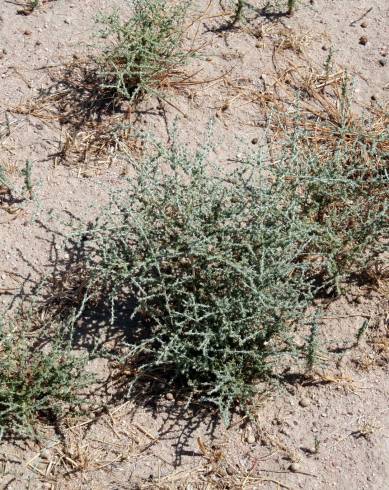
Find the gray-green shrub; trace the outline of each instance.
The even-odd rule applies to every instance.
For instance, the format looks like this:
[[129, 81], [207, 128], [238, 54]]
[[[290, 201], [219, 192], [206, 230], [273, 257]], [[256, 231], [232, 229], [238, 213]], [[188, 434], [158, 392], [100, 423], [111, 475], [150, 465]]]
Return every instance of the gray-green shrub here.
[[285, 146], [279, 161], [272, 169], [279, 178], [288, 179], [283, 191], [288, 195], [286, 199], [299, 201], [300, 213], [300, 220], [311, 228], [312, 239], [306, 256], [301, 259], [310, 263], [311, 275], [319, 279], [319, 286], [340, 293], [341, 283], [354, 274], [360, 274], [369, 270], [385, 249], [384, 238], [388, 236], [388, 154], [386, 150], [389, 134], [387, 130], [370, 140], [368, 127], [349, 126], [345, 124], [328, 137], [328, 144], [308, 145], [312, 133], [297, 131], [290, 143], [290, 147]]
[[285, 346], [292, 324], [303, 316], [310, 294], [310, 289], [304, 262], [297, 262], [311, 241], [308, 227], [299, 220], [300, 209], [296, 203], [282, 201], [283, 180], [273, 182], [258, 162], [249, 162], [230, 172], [210, 165], [207, 148], [201, 148], [193, 156], [177, 144], [170, 148], [158, 147], [152, 156], [138, 164], [133, 162], [136, 178], [130, 179], [125, 192], [115, 199], [113, 207], [88, 233], [89, 258], [84, 266], [89, 301], [107, 301], [115, 315], [115, 304], [136, 303], [132, 316], [137, 319], [141, 334], [131, 347], [131, 357], [137, 357], [140, 376], [162, 369], [168, 378], [178, 380], [201, 399], [216, 402], [226, 418], [235, 400], [245, 401], [253, 392], [253, 381], [265, 375], [271, 363]]
[[[134, 174], [124, 191], [115, 195], [111, 206], [83, 236], [83, 260], [75, 263], [77, 297], [84, 288], [84, 305], [92, 308], [104, 305], [111, 309], [113, 322], [118, 311], [128, 311], [125, 321], [133, 339], [128, 357], [133, 366], [134, 375], [129, 384], [155, 376], [180, 383], [186, 391], [202, 400], [216, 403], [226, 420], [235, 402], [246, 403], [255, 391], [256, 380], [266, 377], [282, 355], [294, 351], [292, 337], [314, 296], [320, 292], [338, 289], [354, 273], [369, 266], [382, 250], [382, 238], [386, 232], [387, 192], [387, 175], [384, 165], [387, 158], [376, 145], [357, 139], [350, 145], [349, 132], [340, 133], [335, 151], [325, 152], [306, 144], [307, 134], [297, 132], [280, 150], [276, 161], [270, 162], [258, 155], [230, 169], [220, 162], [213, 164], [209, 146], [201, 147], [194, 153], [187, 152], [175, 137], [171, 147], [156, 145], [148, 158], [139, 162], [130, 160]], [[314, 354], [301, 349], [301, 354], [308, 354], [308, 364]]]
[[83, 371], [85, 363], [85, 357], [76, 356], [71, 353], [69, 342], [57, 335], [52, 341], [50, 347], [45, 351], [28, 339], [26, 333], [8, 326], [0, 325], [0, 438], [9, 436], [24, 437], [38, 434], [36, 430], [38, 420], [44, 420], [54, 422], [59, 420], [68, 410], [80, 404], [79, 390], [86, 385], [87, 378]]
[[117, 12], [107, 16], [100, 16], [99, 20], [103, 27], [102, 35], [111, 41], [99, 59], [99, 63], [103, 86], [114, 89], [118, 94], [132, 100], [139, 95], [149, 93], [160, 96], [164, 85], [174, 85], [175, 81], [180, 79], [180, 75], [191, 53], [182, 47], [184, 35], [185, 16], [188, 6], [188, 1], [173, 3], [162, 0], [131, 0], [132, 15], [128, 21], [122, 21], [120, 16]]

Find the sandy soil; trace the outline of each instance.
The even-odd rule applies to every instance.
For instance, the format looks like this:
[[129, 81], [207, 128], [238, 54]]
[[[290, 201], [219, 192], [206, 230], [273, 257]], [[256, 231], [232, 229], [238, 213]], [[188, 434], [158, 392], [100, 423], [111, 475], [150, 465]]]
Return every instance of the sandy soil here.
[[[289, 371], [288, 384], [257, 401], [257, 419], [250, 421], [237, 416], [229, 430], [208, 414], [191, 411], [169, 396], [157, 405], [134, 401], [116, 403], [101, 415], [91, 417], [64, 429], [61, 437], [48, 427], [46, 442], [0, 446], [0, 487], [9, 489], [34, 488], [77, 489], [166, 488], [325, 489], [329, 488], [385, 490], [389, 484], [389, 329], [387, 321], [387, 297], [375, 289], [355, 288], [348, 296], [328, 305], [321, 327], [323, 345], [330, 351], [313, 379], [304, 379], [302, 368]], [[36, 280], [52, 269], [65, 234], [96, 215], [127, 171], [122, 161], [90, 165], [55, 158], [65, 134], [57, 120], [21, 114], [19, 108], [37, 96], [40, 89], [50, 87], [64, 63], [84, 57], [93, 49], [96, 11], [123, 7], [121, 0], [49, 1], [28, 16], [16, 13], [22, 7], [4, 0], [0, 4], [0, 129], [10, 127], [0, 142], [0, 164], [6, 168], [20, 196], [23, 183], [20, 173], [28, 160], [32, 162], [33, 199], [0, 208], [0, 303], [5, 309], [30, 292]], [[246, 95], [254, 90], [266, 92], [276, 88], [277, 73], [283, 66], [322, 66], [331, 51], [335, 66], [346, 69], [352, 78], [357, 101], [366, 105], [389, 103], [389, 6], [386, 0], [304, 0], [294, 17], [265, 17], [261, 9], [265, 3], [252, 1], [251, 23], [229, 31], [218, 29], [223, 19], [210, 17], [221, 10], [216, 1], [201, 21], [197, 42], [206, 54], [189, 67], [198, 82], [171, 93], [174, 106], [151, 99], [144, 101], [137, 112], [129, 116], [125, 111], [120, 117], [163, 138], [177, 118], [182, 140], [189, 145], [202, 141], [212, 117], [214, 138], [218, 143], [214, 156], [222, 162], [248, 146], [255, 147], [263, 143], [266, 114], [260, 102]], [[370, 332], [359, 346], [351, 349], [357, 331], [366, 317], [371, 322]], [[107, 377], [106, 362], [98, 359], [90, 364], [91, 370]], [[208, 1], [193, 1], [197, 12], [204, 12]]]

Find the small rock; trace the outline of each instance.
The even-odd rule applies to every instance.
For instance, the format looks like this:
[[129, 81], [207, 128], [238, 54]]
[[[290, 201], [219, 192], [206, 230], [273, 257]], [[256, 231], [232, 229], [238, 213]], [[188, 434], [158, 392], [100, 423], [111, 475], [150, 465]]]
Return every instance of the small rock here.
[[301, 465], [298, 463], [295, 462], [291, 464], [288, 469], [292, 472], [297, 473], [297, 472], [301, 472]]
[[302, 397], [299, 402], [300, 406], [305, 408], [309, 406], [310, 404], [310, 400], [306, 397]]
[[43, 448], [40, 452], [40, 456], [46, 459], [49, 459], [50, 455], [50, 453], [49, 449], [45, 448]]
[[69, 25], [70, 23], [71, 22], [67, 19], [64, 19], [64, 23]]
[[256, 137], [252, 139], [251, 143], [254, 145], [256, 145], [258, 142], [258, 137], [257, 139]]
[[40, 46], [41, 45], [41, 41], [37, 40], [35, 43], [36, 46]]
[[321, 49], [324, 51], [327, 51], [328, 50], [327, 46], [323, 45]]
[[[286, 389], [290, 394], [294, 395], [296, 392], [296, 388], [292, 385], [288, 385], [287, 387], [286, 385]], [[292, 402], [291, 403], [292, 405]]]
[[26, 29], [23, 33], [24, 35], [29, 36], [32, 34], [31, 30]]
[[257, 441], [256, 440], [254, 433], [251, 430], [249, 431], [248, 431], [245, 438], [247, 443], [249, 444], [253, 444]]
[[[377, 99], [376, 95], [372, 94], [374, 95], [371, 95], [371, 99], [372, 101], [376, 101]], [[358, 302], [359, 298], [359, 296], [357, 299]]]
[[173, 394], [169, 392], [169, 393], [166, 394], [165, 397], [168, 401], [172, 401], [174, 400], [174, 396]]
[[368, 27], [368, 23], [365, 21], [364, 21], [360, 24], [362, 28], [367, 28]]
[[383, 58], [379, 60], [379, 64], [384, 67], [385, 65], [386, 67], [387, 61], [387, 60]]
[[362, 45], [366, 45], [368, 41], [367, 37], [365, 36], [361, 36], [359, 40], [359, 44]]

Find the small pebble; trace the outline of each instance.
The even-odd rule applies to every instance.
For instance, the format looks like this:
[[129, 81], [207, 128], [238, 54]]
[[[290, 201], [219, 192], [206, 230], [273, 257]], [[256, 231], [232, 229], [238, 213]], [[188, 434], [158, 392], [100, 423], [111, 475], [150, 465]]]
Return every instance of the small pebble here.
[[253, 138], [251, 142], [254, 146], [255, 145], [258, 143], [258, 138]]
[[43, 448], [40, 452], [40, 456], [46, 459], [49, 459], [50, 455], [50, 453], [49, 449], [45, 448]]
[[256, 440], [254, 433], [252, 431], [248, 431], [248, 433], [246, 435], [246, 442], [249, 444], [253, 444], [257, 441]]
[[32, 34], [31, 30], [25, 30], [23, 34], [27, 36], [30, 36]]
[[387, 61], [387, 60], [383, 58], [379, 60], [379, 64], [384, 67], [385, 65], [386, 67]]
[[173, 394], [169, 392], [169, 393], [166, 394], [165, 397], [168, 401], [172, 401], [174, 400], [174, 396]]
[[304, 407], [308, 407], [310, 404], [310, 400], [306, 397], [302, 397], [299, 402], [300, 406], [306, 408]]
[[[371, 99], [372, 101], [376, 101], [377, 99], [376, 95], [372, 94], [374, 95], [371, 95]], [[359, 298], [359, 296], [357, 299], [358, 302]]]
[[35, 44], [36, 46], [40, 46], [41, 45], [41, 41], [37, 40]]
[[67, 19], [64, 19], [64, 23], [69, 25], [70, 23], [71, 22]]
[[301, 472], [301, 465], [297, 463], [292, 463], [289, 467], [289, 469], [290, 471], [295, 473], [297, 472]]
[[368, 41], [367, 37], [365, 36], [361, 36], [359, 40], [359, 44], [362, 45], [366, 45]]
[[327, 46], [323, 45], [321, 49], [324, 51], [327, 51], [328, 50]]
[[364, 21], [360, 24], [362, 28], [367, 28], [368, 27], [368, 23], [365, 21]]

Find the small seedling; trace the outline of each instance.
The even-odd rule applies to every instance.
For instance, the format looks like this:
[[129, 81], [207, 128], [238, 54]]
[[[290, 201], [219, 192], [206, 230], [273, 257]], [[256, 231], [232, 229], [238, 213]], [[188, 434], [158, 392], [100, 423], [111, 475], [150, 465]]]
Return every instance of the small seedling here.
[[238, 0], [233, 19], [231, 22], [231, 27], [235, 26], [241, 19], [242, 17], [243, 12], [244, 2], [243, 0]]
[[295, 9], [295, 8], [297, 1], [298, 0], [288, 0], [288, 8], [287, 13], [288, 15], [292, 15]]
[[316, 436], [314, 436], [314, 445], [313, 454], [318, 454], [319, 452], [321, 443], [318, 437]]
[[318, 335], [318, 322], [314, 319], [311, 325], [310, 334], [307, 339], [306, 352], [306, 363], [308, 371], [312, 371], [318, 360], [318, 352], [319, 348]]
[[24, 187], [27, 192], [28, 192], [30, 200], [31, 199], [33, 199], [33, 193], [32, 172], [32, 162], [29, 160], [27, 160], [25, 166], [25, 167], [22, 171], [24, 178]]
[[12, 189], [12, 187], [10, 183], [6, 174], [6, 172], [3, 166], [0, 165], [0, 194], [2, 191], [2, 189], [7, 192], [10, 192]]
[[356, 338], [355, 345], [359, 345], [360, 342], [362, 338], [366, 332], [369, 326], [369, 321], [370, 320], [366, 319], [358, 330], [356, 334]]

